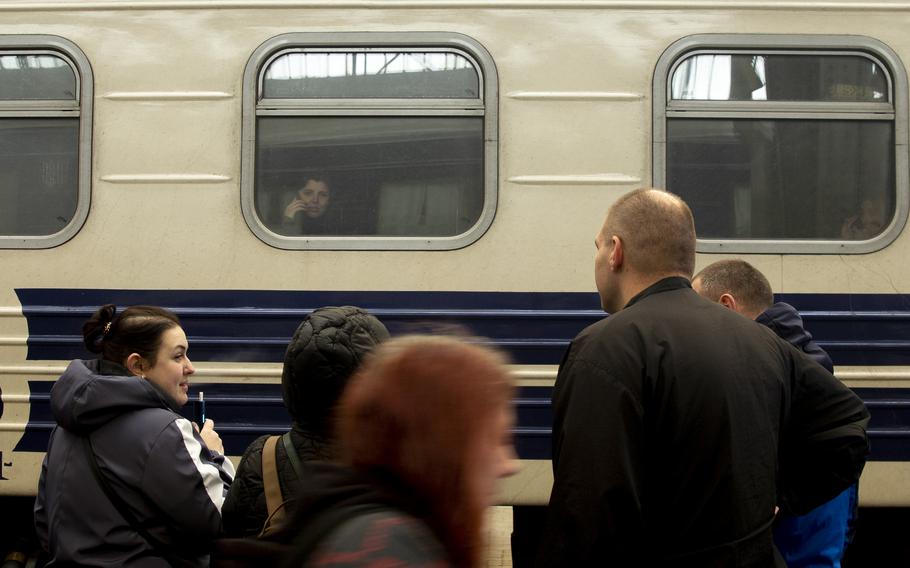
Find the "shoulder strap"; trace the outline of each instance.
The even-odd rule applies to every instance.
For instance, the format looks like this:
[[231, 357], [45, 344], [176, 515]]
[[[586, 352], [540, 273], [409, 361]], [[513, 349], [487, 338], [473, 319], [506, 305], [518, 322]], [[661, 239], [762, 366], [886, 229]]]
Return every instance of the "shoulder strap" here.
[[98, 465], [90, 438], [82, 435], [82, 444], [89, 464], [96, 480], [103, 491], [110, 501], [130, 526], [134, 530], [159, 554], [169, 563], [173, 566], [181, 566], [186, 564], [175, 559], [158, 540], [152, 537], [141, 523], [137, 520], [121, 497], [115, 492], [103, 475]]
[[303, 479], [301, 461], [293, 445], [290, 434], [290, 430], [281, 437], [281, 439], [289, 461], [299, 481]]
[[273, 516], [282, 504], [283, 498], [277, 471], [277, 442], [280, 436], [269, 436], [265, 443], [262, 452], [262, 474], [264, 493], [266, 498], [267, 514], [270, 519]]

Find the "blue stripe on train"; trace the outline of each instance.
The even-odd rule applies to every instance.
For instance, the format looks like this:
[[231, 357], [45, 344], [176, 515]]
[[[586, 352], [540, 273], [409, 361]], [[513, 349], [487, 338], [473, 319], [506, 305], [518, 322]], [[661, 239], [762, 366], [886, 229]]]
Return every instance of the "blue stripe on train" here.
[[[205, 392], [207, 416], [214, 420], [228, 455], [241, 455], [247, 446], [259, 436], [282, 433], [288, 429], [291, 420], [283, 404], [280, 385], [268, 384], [194, 384], [189, 394], [191, 400], [182, 413], [191, 420], [193, 412], [192, 405], [198, 391]], [[865, 401], [872, 414], [869, 429], [872, 461], [910, 461], [910, 389], [889, 389], [863, 388], [854, 390]], [[515, 443], [519, 457], [523, 459], [549, 459], [551, 455], [551, 433], [552, 415], [550, 401], [552, 389], [548, 387], [520, 387], [514, 400], [517, 416], [517, 426], [514, 431]], [[55, 425], [49, 409], [49, 392], [53, 383], [46, 381], [29, 381], [31, 410], [26, 432], [14, 450], [40, 452], [46, 450], [49, 434]]]
[[[395, 334], [459, 326], [507, 350], [517, 363], [557, 364], [570, 340], [583, 328], [603, 317], [596, 293], [414, 292], [170, 291], [169, 291], [22, 289], [17, 291], [29, 327], [28, 359], [63, 360], [90, 356], [82, 348], [80, 329], [83, 322], [101, 303], [165, 305], [179, 314], [190, 337], [192, 358], [199, 361], [281, 362], [288, 339], [304, 315], [318, 306], [350, 304], [365, 307], [380, 317]], [[778, 296], [803, 311], [807, 327], [838, 365], [910, 365], [910, 341], [906, 341], [910, 312], [910, 295], [855, 295], [821, 294]], [[216, 420], [228, 453], [239, 454], [257, 436], [285, 431], [290, 421], [281, 401], [280, 385], [194, 385], [206, 393], [208, 415]], [[910, 389], [856, 389], [869, 406], [873, 416], [869, 427], [873, 461], [910, 460]], [[547, 459], [550, 455], [550, 387], [524, 387], [518, 392], [516, 443], [523, 459]], [[17, 451], [44, 451], [53, 422], [47, 403], [51, 381], [30, 381], [32, 396], [31, 413], [26, 432], [17, 447]]]
[[[596, 293], [498, 292], [250, 291], [165, 290], [16, 289], [28, 326], [28, 360], [67, 360], [88, 356], [81, 345], [81, 325], [100, 304], [113, 303], [118, 305], [145, 304], [167, 306], [179, 314], [190, 339], [193, 359], [199, 361], [281, 362], [286, 345], [303, 316], [318, 306], [350, 304], [366, 308], [382, 319], [394, 335], [456, 326], [483, 337], [507, 351], [515, 362], [530, 364], [557, 364], [572, 337], [603, 316]], [[910, 365], [910, 294], [788, 294], [778, 296], [803, 312], [807, 328], [838, 365]]]
[[[193, 418], [193, 401], [197, 398], [196, 393], [202, 390], [205, 394], [207, 417], [213, 419], [228, 455], [241, 455], [247, 446], [259, 436], [282, 433], [288, 430], [291, 419], [284, 406], [280, 385], [268, 384], [193, 384], [189, 394], [191, 400], [183, 409], [184, 417]], [[518, 425], [514, 432], [518, 454], [524, 459], [549, 459], [552, 416], [550, 409], [551, 388], [542, 387], [521, 387], [514, 401]], [[30, 416], [25, 432], [14, 451], [44, 452], [47, 446], [49, 435], [55, 424], [49, 408], [49, 394], [53, 381], [29, 381], [30, 393]]]
[[68, 360], [88, 356], [81, 343], [81, 325], [98, 306], [108, 302], [119, 305], [146, 304], [170, 307], [180, 316], [190, 340], [192, 358], [197, 361], [281, 362], [288, 341], [304, 316], [317, 307], [329, 305], [355, 305], [368, 309], [385, 323], [393, 335], [458, 327], [470, 333], [486, 337], [510, 353], [516, 362], [535, 364], [557, 363], [569, 341], [579, 330], [603, 317], [595, 293], [562, 293], [354, 292], [224, 291], [150, 291], [39, 289], [16, 290], [28, 323], [28, 359]]

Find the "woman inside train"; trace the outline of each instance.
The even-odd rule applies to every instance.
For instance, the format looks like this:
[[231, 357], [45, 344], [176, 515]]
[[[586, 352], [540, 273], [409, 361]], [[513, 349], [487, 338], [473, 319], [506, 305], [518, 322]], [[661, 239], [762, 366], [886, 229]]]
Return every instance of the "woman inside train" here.
[[315, 464], [313, 473], [298, 498], [294, 527], [296, 551], [287, 565], [302, 566], [364, 567], [373, 565], [474, 567], [482, 564], [484, 518], [487, 507], [495, 502], [498, 480], [515, 472], [517, 465], [510, 430], [515, 421], [511, 404], [513, 384], [502, 356], [488, 348], [452, 338], [411, 336], [394, 339], [379, 346], [356, 374], [343, 395], [338, 412], [338, 440], [341, 465]]
[[51, 389], [50, 404], [56, 422], [42, 467], [35, 510], [35, 522], [39, 538], [50, 559], [49, 565], [140, 566], [208, 566], [208, 551], [221, 526], [221, 507], [234, 474], [233, 465], [223, 456], [223, 446], [211, 419], [200, 429], [177, 412], [187, 402], [189, 381], [195, 370], [188, 356], [188, 341], [176, 315], [159, 307], [134, 306], [117, 313], [115, 305], [106, 305], [97, 310], [83, 326], [84, 343], [88, 350], [101, 356], [94, 360], [73, 360]]

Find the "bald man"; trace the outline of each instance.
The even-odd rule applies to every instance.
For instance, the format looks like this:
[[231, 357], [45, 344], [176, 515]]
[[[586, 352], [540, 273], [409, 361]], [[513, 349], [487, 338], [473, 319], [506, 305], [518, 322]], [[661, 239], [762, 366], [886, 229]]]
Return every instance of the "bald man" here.
[[[784, 302], [775, 303], [770, 283], [762, 273], [750, 264], [742, 260], [735, 259], [716, 262], [703, 269], [692, 280], [693, 289], [699, 294], [769, 328], [829, 371], [833, 372], [833, 364], [827, 353], [818, 346], [804, 326], [801, 316], [793, 306]], [[857, 503], [857, 485], [855, 484], [837, 496], [804, 515], [796, 516], [784, 513], [778, 516], [774, 529], [775, 543], [789, 568], [839, 568], [848, 544]]]
[[773, 546], [771, 528], [777, 505], [788, 511], [807, 511], [844, 490], [859, 477], [868, 448], [864, 429], [869, 416], [860, 400], [830, 374], [766, 328], [697, 295], [690, 286], [695, 257], [695, 226], [688, 206], [676, 196], [656, 189], [641, 189], [622, 196], [612, 207], [595, 239], [594, 274], [603, 309], [613, 315], [587, 328], [572, 342], [560, 366], [553, 395], [553, 484], [547, 526], [538, 563], [542, 566], [594, 566], [755, 567], [784, 566]]

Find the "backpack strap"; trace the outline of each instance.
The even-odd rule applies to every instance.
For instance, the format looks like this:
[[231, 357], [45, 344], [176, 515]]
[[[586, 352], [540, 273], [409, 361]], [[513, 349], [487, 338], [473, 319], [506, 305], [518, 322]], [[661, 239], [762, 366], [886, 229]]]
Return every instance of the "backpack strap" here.
[[[277, 443], [280, 436], [271, 436], [267, 438], [262, 451], [262, 471], [263, 487], [266, 500], [268, 520], [265, 525], [273, 524], [277, 524], [283, 516], [283, 510], [281, 506], [283, 502], [283, 497], [278, 476], [277, 465]], [[278, 517], [273, 518], [277, 513]]]
[[303, 479], [303, 469], [301, 461], [291, 440], [290, 431], [289, 431], [280, 437], [288, 458], [288, 460], [292, 467], [299, 481]]

